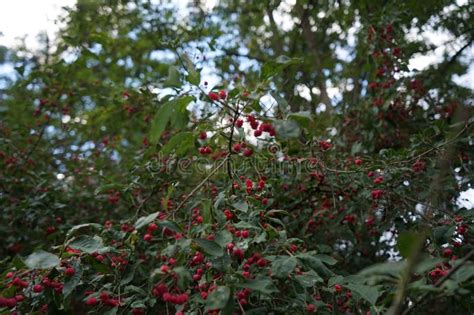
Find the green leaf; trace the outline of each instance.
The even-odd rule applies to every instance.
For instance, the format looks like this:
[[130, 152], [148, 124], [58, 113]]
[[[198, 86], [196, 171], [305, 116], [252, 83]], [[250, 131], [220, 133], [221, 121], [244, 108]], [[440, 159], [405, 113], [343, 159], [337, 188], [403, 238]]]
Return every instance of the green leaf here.
[[243, 212], [247, 212], [249, 208], [248, 204], [247, 203], [243, 201], [239, 201], [232, 204], [232, 208], [233, 207], [238, 210]]
[[171, 137], [169, 141], [162, 147], [161, 152], [164, 155], [169, 155], [175, 149], [178, 156], [182, 156], [188, 152], [190, 148], [194, 147], [194, 136], [192, 132], [181, 132]]
[[102, 227], [102, 225], [95, 223], [86, 223], [84, 224], [76, 225], [69, 230], [66, 235], [66, 239], [68, 239], [76, 232], [81, 229], [88, 227], [92, 227], [97, 230], [100, 230]]
[[72, 277], [66, 278], [66, 281], [64, 282], [63, 293], [64, 297], [67, 297], [70, 293], [74, 292], [73, 291], [81, 281], [81, 279], [83, 271], [82, 267], [79, 261], [75, 260], [72, 265], [75, 271], [75, 273]]
[[353, 143], [351, 150], [351, 155], [355, 155], [362, 151], [362, 144], [360, 142], [357, 142]]
[[296, 275], [295, 277], [298, 282], [304, 287], [313, 287], [316, 283], [325, 281], [317, 274], [317, 273], [312, 270], [309, 271], [300, 275]]
[[275, 120], [273, 123], [278, 138], [283, 139], [288, 139], [297, 138], [301, 135], [301, 130], [297, 122], [293, 120]]
[[232, 242], [233, 238], [232, 234], [228, 231], [226, 230], [222, 230], [218, 232], [217, 232], [215, 237], [216, 241], [220, 246], [225, 247], [228, 243]]
[[469, 279], [474, 276], [474, 264], [470, 264], [463, 266], [454, 273], [451, 277], [452, 280], [458, 283], [461, 283]]
[[297, 259], [293, 256], [280, 256], [272, 262], [272, 275], [273, 275], [278, 278], [287, 278], [289, 274], [293, 272], [297, 264]]
[[178, 69], [174, 66], [169, 66], [168, 71], [168, 77], [164, 84], [165, 87], [181, 87], [182, 83], [181, 85], [180, 75]]
[[401, 271], [405, 268], [405, 262], [387, 262], [385, 263], [380, 263], [369, 266], [365, 268], [358, 273], [358, 275], [366, 277], [368, 276], [379, 275], [388, 275], [396, 278], [400, 276]]
[[217, 242], [205, 239], [195, 239], [196, 244], [206, 253], [209, 255], [219, 257], [223, 255], [224, 253], [224, 249]]
[[185, 109], [190, 102], [194, 100], [194, 96], [183, 96], [174, 99], [163, 104], [158, 111], [155, 116], [152, 122], [150, 132], [150, 140], [153, 143], [157, 143], [160, 139], [161, 135], [166, 128], [170, 121], [174, 126], [178, 125], [182, 125], [183, 121], [186, 121], [188, 115]]
[[404, 258], [408, 258], [412, 253], [418, 246], [419, 242], [423, 242], [424, 238], [421, 234], [414, 232], [407, 231], [402, 233], [401, 233], [398, 239], [397, 243], [397, 247], [400, 253]]
[[261, 74], [260, 76], [262, 80], [266, 80], [279, 73], [284, 69], [289, 66], [293, 64], [301, 63], [303, 59], [297, 58], [289, 58], [288, 56], [280, 55], [282, 56], [278, 56], [276, 59], [266, 62], [262, 67]]
[[139, 229], [146, 225], [147, 225], [151, 223], [158, 217], [159, 213], [158, 211], [147, 216], [141, 217], [136, 221], [134, 225], [135, 229]]
[[320, 260], [324, 263], [328, 265], [335, 265], [337, 262], [337, 260], [330, 256], [322, 254], [317, 254], [313, 256], [315, 257], [315, 258]]
[[55, 255], [51, 253], [41, 250], [40, 250], [31, 254], [26, 258], [24, 262], [27, 267], [31, 269], [47, 269], [52, 268], [58, 266], [60, 261], [58, 257], [58, 256]]
[[172, 221], [165, 220], [163, 221], [158, 222], [158, 225], [163, 228], [166, 228], [174, 232], [181, 233], [182, 231], [181, 227], [176, 223]]
[[309, 268], [313, 269], [316, 272], [323, 277], [329, 277], [333, 275], [334, 273], [324, 265], [322, 261], [317, 255], [309, 253], [304, 253], [297, 256], [300, 261]]
[[92, 236], [87, 236], [83, 235], [73, 239], [69, 242], [68, 246], [74, 249], [91, 254], [95, 252], [99, 253], [99, 254], [111, 251], [111, 247], [104, 247], [102, 238], [96, 235], [91, 237]]
[[290, 110], [290, 106], [286, 100], [286, 99], [281, 96], [277, 93], [273, 92], [271, 95], [276, 101], [278, 105], [278, 109], [280, 110], [283, 115], [283, 117], [286, 117], [286, 115]]
[[247, 281], [247, 282], [239, 284], [236, 286], [243, 288], [247, 288], [258, 291], [264, 294], [269, 294], [278, 292], [278, 290], [274, 284], [270, 279], [266, 278], [258, 278], [256, 279]]
[[381, 294], [382, 293], [377, 287], [358, 284], [346, 284], [345, 287], [356, 293], [362, 297], [364, 299], [373, 305], [375, 305], [377, 300]]
[[181, 266], [179, 267], [173, 268], [173, 272], [174, 272], [177, 274], [178, 278], [177, 284], [180, 289], [184, 290], [188, 287], [189, 283], [192, 278], [190, 271], [189, 273], [189, 268], [188, 268]]
[[288, 119], [293, 120], [298, 123], [298, 125], [302, 128], [308, 128], [310, 127], [313, 120], [310, 112], [308, 111], [299, 111], [301, 112], [291, 113], [288, 117]]
[[183, 60], [188, 74], [187, 78], [188, 82], [194, 85], [199, 85], [200, 83], [200, 74], [196, 69], [194, 64], [191, 59], [187, 54], [183, 54], [182, 57]]
[[206, 309], [209, 310], [221, 309], [225, 307], [230, 297], [231, 291], [229, 287], [223, 286], [218, 286], [216, 289], [209, 294], [206, 300]]

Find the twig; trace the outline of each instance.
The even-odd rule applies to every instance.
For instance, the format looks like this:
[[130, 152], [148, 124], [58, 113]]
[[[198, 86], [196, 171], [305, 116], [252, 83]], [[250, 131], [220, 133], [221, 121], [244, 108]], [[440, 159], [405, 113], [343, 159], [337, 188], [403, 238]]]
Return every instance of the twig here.
[[183, 201], [179, 204], [175, 210], [173, 210], [172, 215], [174, 216], [175, 213], [180, 210], [189, 199], [191, 197], [219, 170], [227, 161], [229, 159], [229, 155], [227, 155], [223, 161], [208, 174], [208, 176], [201, 181], [189, 194], [187, 194]]

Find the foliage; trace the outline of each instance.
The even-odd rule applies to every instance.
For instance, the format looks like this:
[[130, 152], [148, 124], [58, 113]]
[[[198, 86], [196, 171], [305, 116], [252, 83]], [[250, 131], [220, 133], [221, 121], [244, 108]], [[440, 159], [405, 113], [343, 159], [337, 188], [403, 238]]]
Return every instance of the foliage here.
[[[2, 80], [4, 87], [0, 109], [0, 206], [3, 220], [0, 226], [0, 312], [20, 314], [204, 314], [299, 314], [308, 313], [401, 314], [470, 313], [474, 305], [473, 213], [458, 202], [460, 193], [473, 186], [472, 91], [453, 82], [451, 76], [467, 72], [462, 56], [472, 43], [472, 6], [434, 0], [428, 7], [416, 1], [393, 2], [355, 1], [328, 1], [316, 4], [311, 1], [222, 1], [211, 11], [198, 1], [187, 7], [185, 19], [172, 3], [135, 0], [80, 1], [62, 17], [64, 23], [55, 46], [40, 52], [1, 50], [0, 62], [15, 62], [16, 80]], [[462, 43], [462, 47], [425, 71], [409, 71], [408, 62], [415, 54], [433, 49], [405, 34], [428, 27], [449, 32]], [[310, 90], [309, 99], [296, 92], [302, 86]], [[278, 16], [293, 22], [291, 27], [279, 25]], [[337, 86], [340, 97], [331, 97], [329, 90]], [[351, 58], [337, 54], [342, 48]]]

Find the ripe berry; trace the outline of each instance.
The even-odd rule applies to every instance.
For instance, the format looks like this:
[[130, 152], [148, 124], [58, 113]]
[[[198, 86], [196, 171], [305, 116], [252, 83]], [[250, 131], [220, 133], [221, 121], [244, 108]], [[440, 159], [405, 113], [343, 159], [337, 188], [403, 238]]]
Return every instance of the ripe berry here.
[[91, 297], [87, 299], [86, 304], [86, 305], [90, 306], [94, 306], [98, 304], [98, 302], [96, 298], [95, 297]]
[[204, 140], [207, 138], [207, 133], [204, 131], [202, 131], [199, 135], [199, 139]]
[[43, 286], [39, 284], [35, 284], [37, 285], [34, 285], [33, 290], [33, 292], [37, 293], [41, 293], [43, 290]]
[[219, 94], [220, 99], [224, 99], [222, 100], [226, 99], [227, 95], [225, 90], [221, 90], [220, 89]]
[[216, 101], [219, 100], [219, 95], [217, 93], [213, 92], [210, 92], [209, 91], [208, 96], [212, 101]]
[[242, 147], [240, 143], [237, 143], [233, 145], [233, 150], [238, 153], [239, 152], [240, 152]]
[[150, 234], [145, 234], [143, 238], [145, 242], [146, 241], [148, 242], [152, 240], [152, 235]]
[[262, 135], [262, 131], [260, 130], [255, 130], [254, 132], [254, 136], [257, 137], [261, 136]]
[[151, 232], [155, 231], [155, 229], [156, 231], [158, 227], [157, 224], [153, 223], [150, 223], [148, 226], [147, 230]]
[[247, 148], [243, 151], [243, 155], [246, 157], [250, 157], [253, 153], [253, 151], [251, 149]]
[[335, 292], [339, 293], [342, 292], [342, 286], [339, 284], [335, 284], [334, 286]]
[[243, 120], [241, 119], [237, 119], [235, 125], [237, 128], [241, 128], [243, 124]]
[[453, 254], [453, 250], [450, 248], [447, 248], [443, 249], [443, 256], [446, 257], [451, 257]]
[[245, 230], [241, 231], [241, 234], [242, 238], [248, 238], [249, 236], [249, 232], [248, 230]]
[[359, 166], [362, 165], [362, 160], [360, 159], [355, 159], [354, 161], [355, 165]]
[[261, 267], [265, 267], [267, 263], [265, 259], [261, 258], [257, 261], [257, 266]]
[[316, 308], [314, 304], [308, 304], [306, 308], [307, 312], [311, 313], [315, 312]]
[[70, 277], [74, 276], [75, 272], [75, 269], [71, 267], [67, 268], [65, 270], [65, 275], [69, 277]]

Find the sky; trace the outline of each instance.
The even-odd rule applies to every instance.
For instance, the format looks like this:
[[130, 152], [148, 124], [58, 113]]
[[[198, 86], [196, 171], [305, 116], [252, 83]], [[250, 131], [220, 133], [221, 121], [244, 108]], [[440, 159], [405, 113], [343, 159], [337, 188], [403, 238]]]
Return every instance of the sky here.
[[[57, 31], [60, 26], [55, 23], [55, 19], [61, 12], [61, 7], [66, 6], [73, 6], [77, 0], [0, 0], [0, 44], [8, 47], [12, 47], [18, 44], [18, 37], [22, 37], [26, 35], [26, 45], [31, 48], [38, 47], [36, 37], [40, 31], [46, 31], [51, 38], [54, 38]], [[420, 70], [439, 60], [443, 55], [445, 48], [440, 47], [430, 54], [420, 55], [410, 60], [409, 65], [410, 70], [416, 69]], [[459, 84], [474, 89], [474, 62], [472, 62], [474, 55], [474, 47], [471, 46], [466, 55], [471, 59], [471, 65], [467, 74], [461, 77], [455, 77], [454, 80]], [[410, 34], [410, 36], [418, 37], [422, 37], [428, 42], [438, 45], [440, 45], [450, 40], [449, 34], [441, 32], [435, 32], [430, 31], [420, 34]], [[474, 189], [470, 189], [462, 194], [458, 202], [463, 205], [469, 208], [474, 208]], [[291, 27], [291, 21], [286, 21], [283, 13], [279, 18], [281, 25]], [[210, 9], [216, 4], [217, 0], [208, 0], [205, 5]], [[453, 45], [447, 45], [448, 51], [454, 51], [459, 48], [454, 41]], [[179, 0], [177, 3], [179, 7], [185, 7], [187, 1]], [[463, 4], [468, 0], [457, 0], [457, 4]], [[288, 4], [295, 0], [287, 0]], [[449, 10], [449, 6], [445, 9]]]

